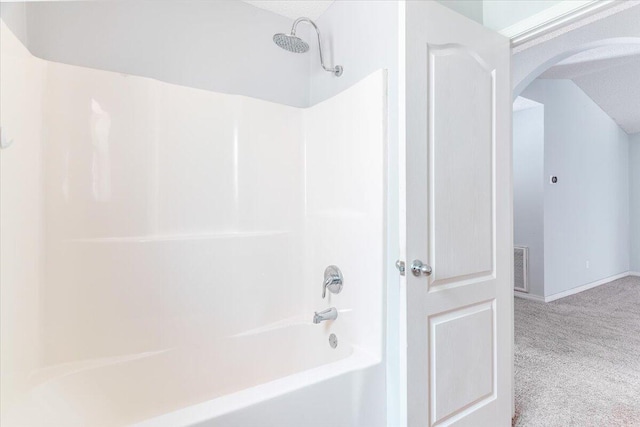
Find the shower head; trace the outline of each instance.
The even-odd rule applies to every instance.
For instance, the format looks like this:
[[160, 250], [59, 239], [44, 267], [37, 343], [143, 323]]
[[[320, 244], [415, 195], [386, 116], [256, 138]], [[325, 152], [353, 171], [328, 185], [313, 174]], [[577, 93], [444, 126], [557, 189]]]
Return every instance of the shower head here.
[[273, 35], [273, 41], [281, 48], [294, 53], [306, 53], [309, 49], [309, 45], [303, 40], [293, 34], [289, 35], [281, 33]]
[[306, 22], [313, 26], [316, 31], [317, 35], [319, 49], [319, 53], [321, 65], [324, 70], [332, 73], [336, 76], [341, 76], [343, 72], [343, 67], [339, 65], [332, 68], [325, 66], [323, 58], [322, 47], [319, 29], [313, 21], [308, 18], [299, 18], [294, 21], [291, 32], [290, 34], [278, 33], [273, 36], [274, 43], [284, 50], [295, 53], [306, 53], [309, 49], [309, 45], [303, 40], [296, 35], [296, 27], [301, 22]]

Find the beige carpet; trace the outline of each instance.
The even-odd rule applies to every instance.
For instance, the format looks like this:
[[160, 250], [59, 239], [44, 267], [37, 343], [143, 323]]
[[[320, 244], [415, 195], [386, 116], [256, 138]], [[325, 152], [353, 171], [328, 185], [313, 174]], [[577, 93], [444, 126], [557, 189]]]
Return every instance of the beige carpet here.
[[516, 426], [529, 427], [590, 427], [629, 426], [640, 427], [640, 277], [627, 277], [593, 289], [549, 303], [541, 303], [515, 298], [515, 372]]

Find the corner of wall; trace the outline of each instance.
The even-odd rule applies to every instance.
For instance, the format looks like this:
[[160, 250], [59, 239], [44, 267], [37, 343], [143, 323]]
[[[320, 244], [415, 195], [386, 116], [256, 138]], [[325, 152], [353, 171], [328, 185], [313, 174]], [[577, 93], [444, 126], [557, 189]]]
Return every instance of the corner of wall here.
[[0, 19], [22, 44], [26, 49], [30, 51], [28, 42], [27, 21], [27, 2], [13, 2], [11, 3], [0, 3]]
[[630, 211], [629, 215], [630, 221], [630, 270], [636, 272], [640, 272], [640, 133], [629, 135], [629, 205]]
[[449, 8], [469, 18], [482, 25], [484, 21], [484, 1], [452, 0], [438, 0], [438, 2]]
[[514, 244], [529, 247], [529, 295], [544, 296], [544, 286], [545, 282], [544, 273], [544, 191], [543, 172], [544, 166], [544, 104], [514, 112], [513, 119], [513, 144], [514, 206]]

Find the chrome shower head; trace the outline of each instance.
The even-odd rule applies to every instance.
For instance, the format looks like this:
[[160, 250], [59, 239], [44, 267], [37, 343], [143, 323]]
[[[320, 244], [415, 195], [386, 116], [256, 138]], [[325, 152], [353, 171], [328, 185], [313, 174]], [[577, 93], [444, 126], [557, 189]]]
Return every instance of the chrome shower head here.
[[308, 18], [299, 18], [294, 21], [290, 34], [277, 33], [273, 37], [274, 43], [284, 50], [295, 53], [306, 53], [309, 49], [309, 45], [303, 40], [296, 35], [296, 27], [301, 22], [306, 22], [313, 26], [316, 31], [318, 40], [320, 61], [321, 65], [324, 70], [332, 73], [336, 76], [341, 76], [343, 72], [343, 67], [339, 65], [332, 68], [325, 66], [323, 58], [322, 47], [319, 29], [313, 21]]
[[278, 33], [273, 36], [274, 43], [283, 49], [295, 53], [306, 53], [309, 49], [309, 45], [303, 40], [298, 37], [294, 34], [286, 35], [288, 34]]

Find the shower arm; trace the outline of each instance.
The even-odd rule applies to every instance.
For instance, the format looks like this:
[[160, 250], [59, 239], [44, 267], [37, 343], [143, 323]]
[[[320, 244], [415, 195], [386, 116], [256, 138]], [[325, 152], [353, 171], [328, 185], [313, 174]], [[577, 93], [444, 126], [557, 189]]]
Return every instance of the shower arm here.
[[325, 66], [323, 58], [322, 46], [320, 32], [316, 24], [310, 19], [305, 17], [302, 17], [295, 20], [292, 27], [291, 34], [295, 36], [296, 27], [300, 22], [304, 22], [308, 23], [313, 26], [317, 34], [317, 37], [319, 49], [319, 53], [321, 65], [324, 70], [332, 73], [337, 76], [341, 76], [343, 71], [342, 66], [338, 65], [332, 68]]

